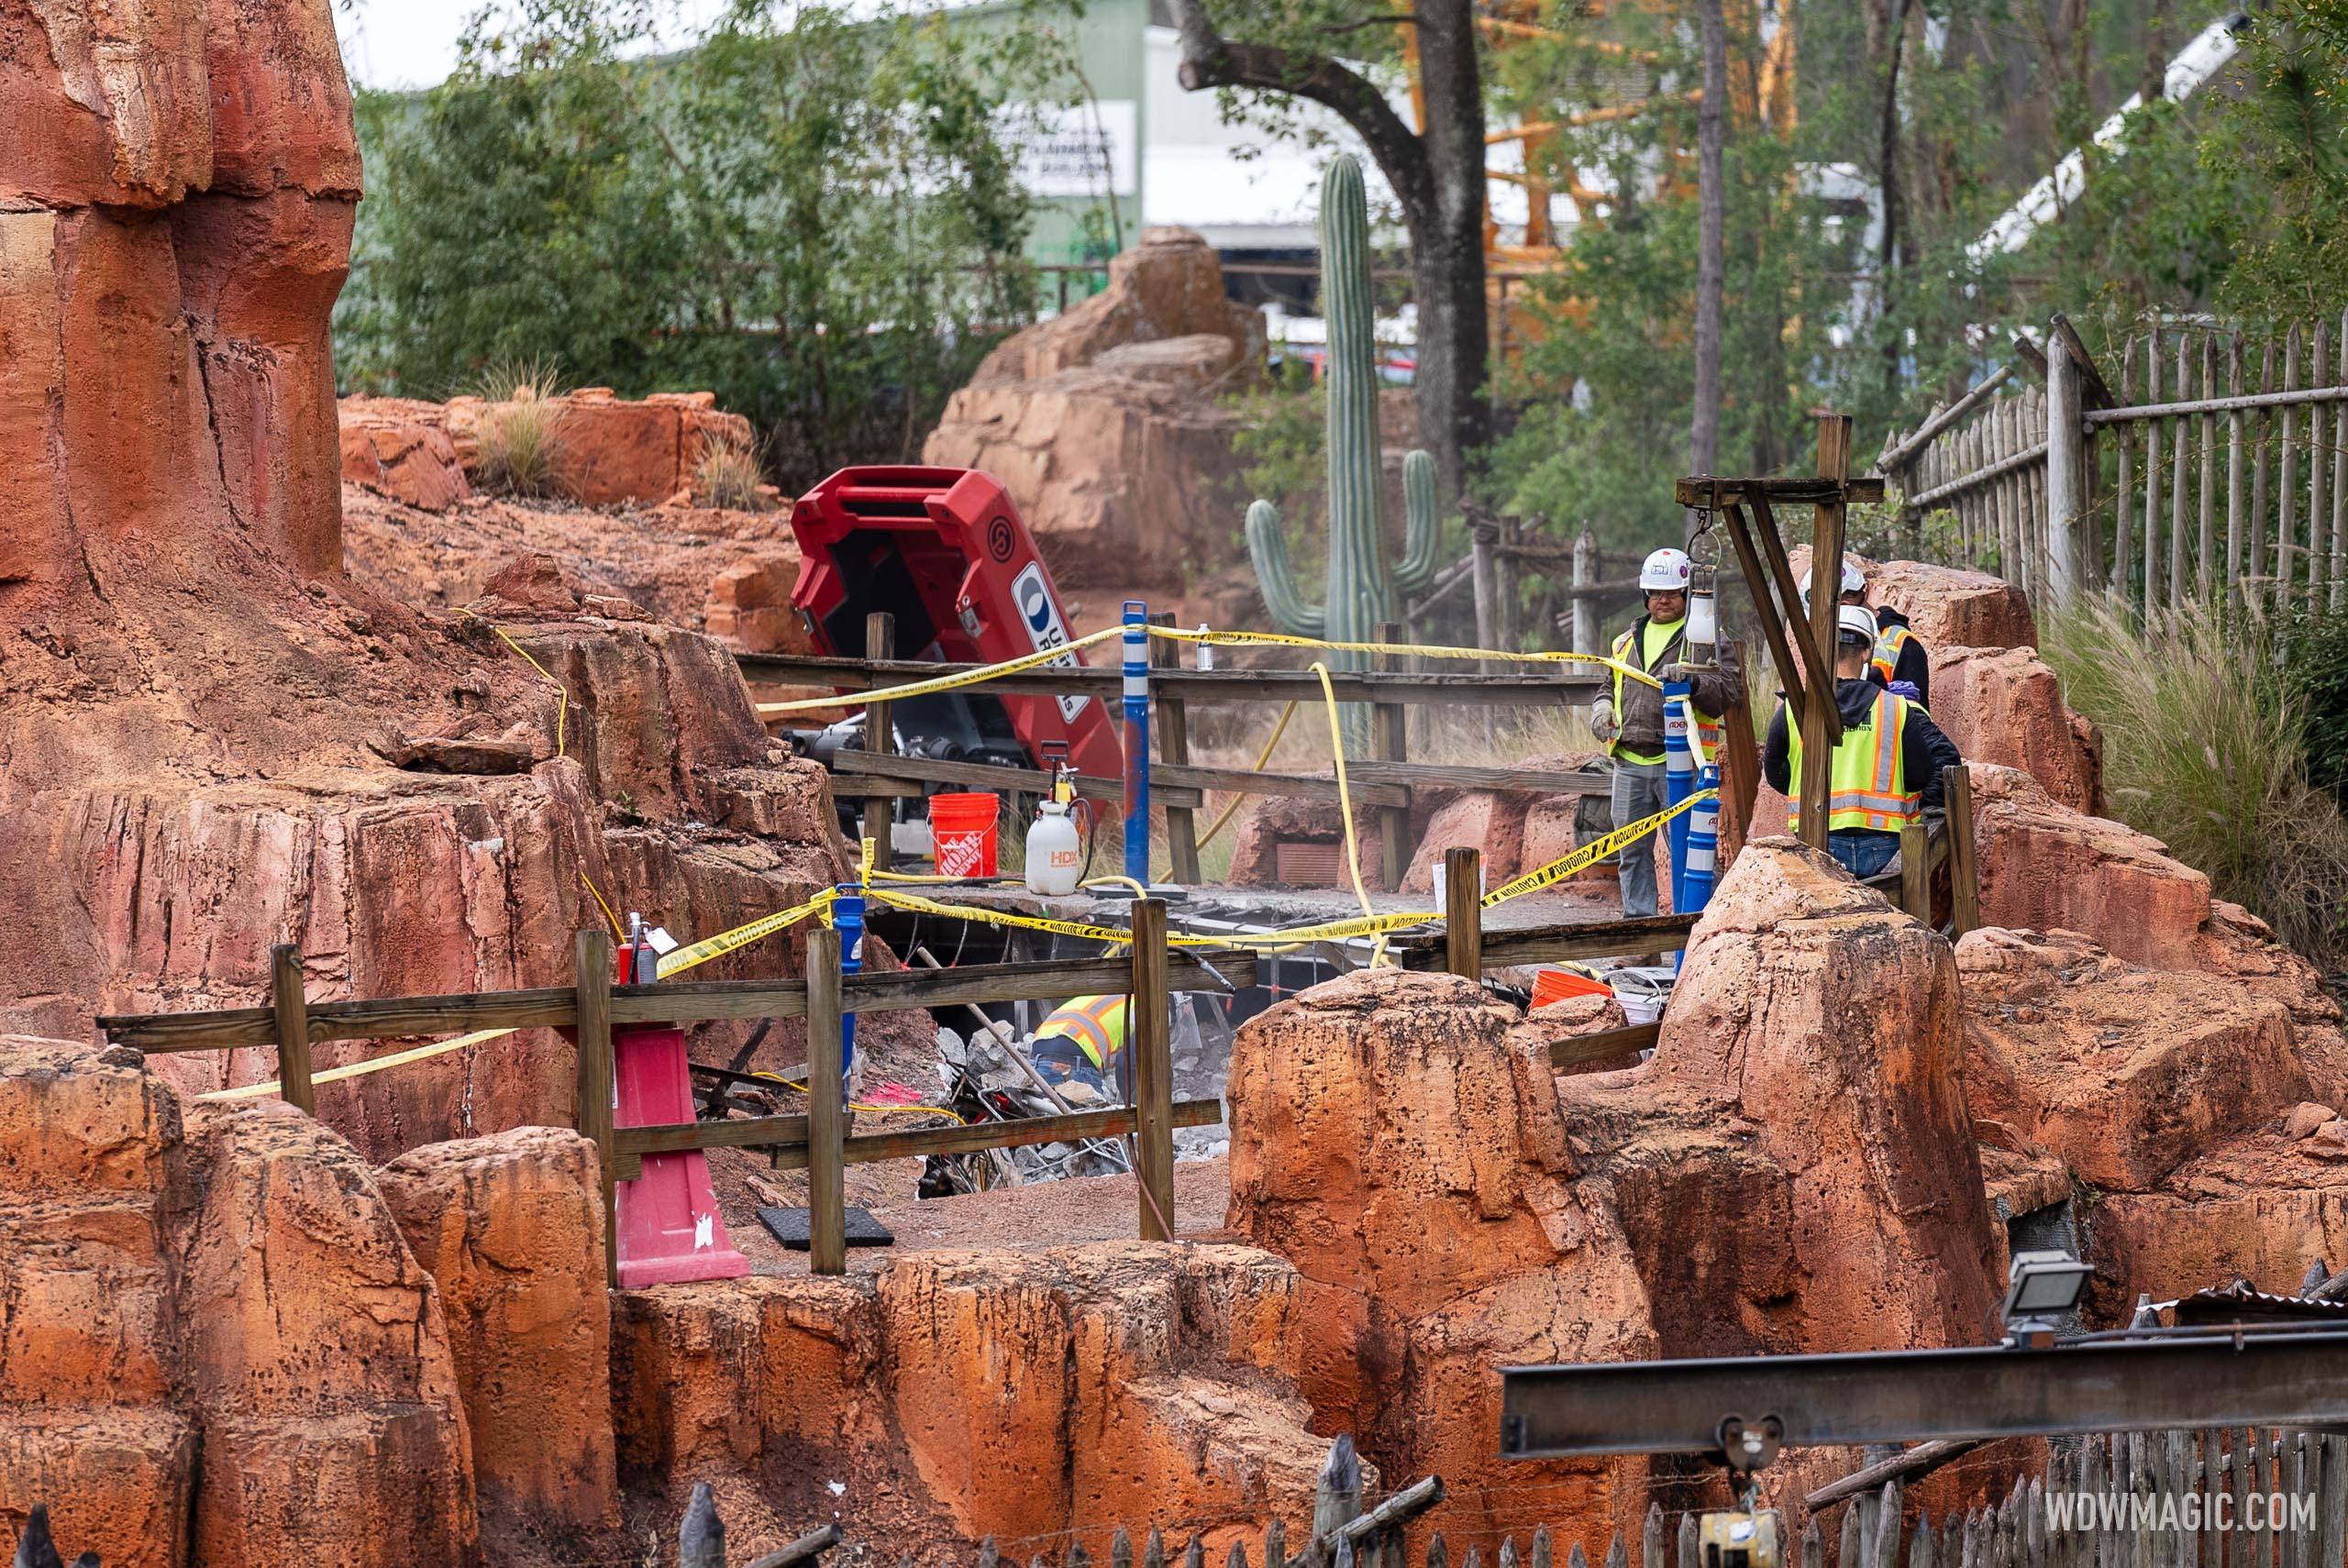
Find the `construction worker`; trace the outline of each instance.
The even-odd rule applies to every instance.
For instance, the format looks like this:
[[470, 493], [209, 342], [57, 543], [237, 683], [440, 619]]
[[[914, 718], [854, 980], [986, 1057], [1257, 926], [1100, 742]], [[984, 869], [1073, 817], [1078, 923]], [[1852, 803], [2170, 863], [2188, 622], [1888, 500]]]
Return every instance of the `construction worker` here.
[[[1865, 576], [1857, 565], [1846, 557], [1842, 560], [1839, 603], [1869, 608], [1878, 625], [1877, 641], [1871, 656], [1871, 678], [1876, 684], [1930, 706], [1930, 664], [1925, 646], [1911, 628], [1907, 616], [1889, 606], [1866, 604]], [[1808, 608], [1811, 577], [1806, 572], [1800, 585], [1803, 606]]]
[[[1921, 704], [1876, 684], [1871, 665], [1880, 629], [1866, 607], [1844, 604], [1838, 608], [1835, 697], [1844, 729], [1828, 769], [1828, 850], [1854, 876], [1864, 878], [1879, 873], [1898, 852], [1901, 827], [1943, 801], [1942, 769], [1963, 761], [1957, 750]], [[1798, 787], [1802, 763], [1802, 740], [1781, 701], [1771, 721], [1764, 751], [1764, 774], [1772, 787], [1796, 802], [1789, 817], [1789, 830], [1799, 827]]]
[[1080, 996], [1070, 999], [1054, 1010], [1034, 1034], [1029, 1055], [1041, 1075], [1058, 1088], [1079, 1084], [1099, 1097], [1107, 1098], [1118, 1057], [1124, 1046], [1130, 998], [1124, 994]]
[[[1634, 668], [1662, 680], [1685, 679], [1692, 683], [1692, 703], [1700, 720], [1717, 721], [1729, 707], [1741, 678], [1730, 659], [1714, 668], [1686, 667], [1682, 662], [1691, 562], [1685, 551], [1663, 547], [1647, 556], [1638, 579], [1647, 611], [1612, 644], [1611, 656], [1618, 665]], [[1618, 668], [1608, 690], [1594, 701], [1589, 725], [1612, 759], [1611, 821], [1618, 830], [1667, 808], [1662, 693], [1658, 687], [1629, 678]], [[1658, 911], [1652, 832], [1623, 848], [1616, 854], [1623, 914], [1627, 917], [1651, 916]]]

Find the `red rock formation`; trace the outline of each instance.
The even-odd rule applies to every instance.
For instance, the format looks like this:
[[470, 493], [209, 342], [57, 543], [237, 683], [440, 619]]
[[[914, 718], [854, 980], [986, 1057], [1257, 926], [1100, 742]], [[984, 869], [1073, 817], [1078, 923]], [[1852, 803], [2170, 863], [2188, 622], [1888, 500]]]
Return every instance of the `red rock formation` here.
[[465, 1419], [434, 1282], [416, 1264], [354, 1151], [316, 1123], [278, 1105], [182, 1117], [177, 1099], [127, 1054], [22, 1037], [0, 1038], [0, 1260], [9, 1331], [0, 1339], [0, 1517], [12, 1535], [31, 1500], [46, 1500], [64, 1538], [130, 1568], [302, 1561], [357, 1565], [473, 1562], [476, 1529]]
[[[556, 480], [564, 498], [588, 507], [661, 503], [696, 491], [701, 459], [713, 446], [750, 447], [754, 434], [747, 418], [716, 409], [714, 392], [654, 393], [639, 401], [618, 399], [608, 388], [584, 388], [548, 400], [557, 409], [551, 428], [557, 447]], [[387, 430], [437, 434], [465, 474], [480, 470], [482, 423], [494, 419], [505, 404], [461, 395], [441, 405], [407, 399], [347, 398], [338, 406], [345, 459], [343, 478], [372, 484], [363, 460], [354, 472], [350, 459], [353, 434]], [[386, 488], [384, 492], [413, 505], [430, 506], [430, 502]]]
[[593, 1143], [569, 1131], [526, 1126], [491, 1137], [437, 1144], [411, 1152], [376, 1172], [376, 1182], [415, 1256], [437, 1286], [469, 1429], [485, 1551], [501, 1562], [537, 1551], [561, 1558], [589, 1555], [594, 1540], [620, 1525], [610, 1397], [609, 1312], [604, 1282], [604, 1220]]
[[1076, 1529], [1097, 1552], [1116, 1523], [1172, 1518], [1201, 1520], [1217, 1556], [1246, 1520], [1279, 1515], [1298, 1531], [1310, 1518], [1314, 1474], [1327, 1442], [1304, 1431], [1308, 1410], [1284, 1386], [1304, 1328], [1296, 1275], [1275, 1258], [1241, 1247], [1127, 1242], [1036, 1253], [909, 1253], [876, 1278], [770, 1277], [623, 1294], [615, 1298], [615, 1364], [622, 1462], [680, 1501], [695, 1479], [715, 1483], [734, 1548], [757, 1552], [846, 1507], [859, 1533], [884, 1534], [895, 1550], [918, 1551], [996, 1534], [1005, 1551]]
[[2063, 806], [2032, 776], [2008, 767], [1977, 767], [1971, 772], [1984, 923], [2043, 930], [2063, 929], [2085, 933], [2121, 957], [2155, 969], [2196, 968], [2197, 945], [2212, 910], [2208, 877], [2169, 857], [2161, 843], [2123, 824]]
[[1236, 416], [1215, 401], [1223, 391], [1253, 376], [1264, 355], [1264, 327], [1259, 314], [1226, 301], [1215, 252], [1190, 230], [1157, 228], [1111, 262], [1109, 288], [1064, 315], [1016, 335], [991, 353], [967, 386], [955, 393], [923, 451], [927, 464], [980, 469], [1001, 480], [1051, 561], [1062, 588], [1102, 586], [1123, 592], [1188, 580], [1233, 557], [1237, 538], [1233, 498], [1226, 494]]
[[[440, 513], [473, 493], [454, 446], [437, 420], [437, 405], [410, 403], [404, 399], [347, 400], [339, 409], [340, 477], [405, 506]], [[419, 417], [409, 410], [429, 410], [435, 418]]]
[[[1845, 557], [1863, 570], [1869, 604], [1887, 605], [1909, 616], [1913, 631], [1930, 646], [1944, 644], [1974, 648], [2036, 647], [2038, 632], [2028, 599], [2022, 589], [1992, 574], [1919, 561], [1895, 560], [1877, 562], [1854, 554]], [[1810, 546], [1790, 546], [1788, 558], [1798, 580], [1809, 569]]]
[[1968, 761], [2021, 769], [2034, 778], [2055, 801], [2092, 815], [2102, 812], [2102, 739], [2092, 722], [2066, 707], [2055, 674], [2027, 647], [1985, 648], [1931, 644], [1933, 716]]
[[1552, 1524], [1593, 1525], [1625, 1515], [1637, 1477], [1632, 1465], [1503, 1466], [1496, 1455], [1498, 1386], [1490, 1369], [1512, 1361], [1634, 1358], [1655, 1353], [1647, 1293], [1611, 1207], [1577, 1185], [1543, 1043], [1510, 1033], [1517, 1014], [1453, 976], [1360, 971], [1303, 993], [1246, 1024], [1234, 1045], [1230, 1082], [1232, 1229], [1293, 1263], [1303, 1279], [1306, 1331], [1301, 1383], [1324, 1423], [1354, 1431], [1390, 1476], [1440, 1472], [1459, 1498], [1438, 1522], [1456, 1540], [1496, 1536], [1495, 1487], [1556, 1486]]

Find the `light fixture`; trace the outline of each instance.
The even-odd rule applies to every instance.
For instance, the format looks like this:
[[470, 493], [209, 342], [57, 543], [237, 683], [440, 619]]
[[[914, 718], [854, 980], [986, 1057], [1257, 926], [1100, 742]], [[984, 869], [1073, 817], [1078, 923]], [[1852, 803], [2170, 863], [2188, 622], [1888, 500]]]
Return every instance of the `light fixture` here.
[[2010, 1260], [2009, 1287], [2002, 1308], [2009, 1344], [2038, 1349], [2051, 1343], [2056, 1326], [2048, 1320], [2074, 1311], [2083, 1297], [2093, 1272], [2090, 1266], [2064, 1252], [2050, 1250], [2016, 1253]]

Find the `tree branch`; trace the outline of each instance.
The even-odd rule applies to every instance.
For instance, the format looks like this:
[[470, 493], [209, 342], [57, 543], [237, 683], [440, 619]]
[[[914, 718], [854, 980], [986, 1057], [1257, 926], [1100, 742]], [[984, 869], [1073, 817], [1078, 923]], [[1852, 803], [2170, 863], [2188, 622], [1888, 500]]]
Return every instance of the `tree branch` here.
[[1372, 83], [1332, 56], [1300, 51], [1276, 45], [1227, 39], [1216, 31], [1202, 0], [1168, 0], [1182, 48], [1178, 79], [1187, 91], [1230, 86], [1284, 94], [1317, 102], [1341, 116], [1363, 139], [1413, 221], [1434, 212], [1434, 182], [1423, 146]]

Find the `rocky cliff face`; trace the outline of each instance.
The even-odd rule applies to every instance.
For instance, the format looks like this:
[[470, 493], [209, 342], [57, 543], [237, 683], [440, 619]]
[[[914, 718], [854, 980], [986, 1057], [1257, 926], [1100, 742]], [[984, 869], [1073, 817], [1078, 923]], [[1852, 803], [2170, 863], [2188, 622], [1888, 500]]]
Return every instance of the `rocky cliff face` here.
[[1064, 315], [1016, 335], [990, 354], [967, 386], [955, 393], [923, 450], [925, 463], [981, 469], [1002, 480], [1065, 589], [1102, 586], [1125, 593], [1180, 583], [1232, 560], [1237, 536], [1234, 499], [1224, 493], [1237, 415], [1217, 405], [1217, 396], [1259, 373], [1265, 331], [1259, 314], [1226, 301], [1216, 255], [1198, 235], [1180, 228], [1155, 228], [1111, 262], [1109, 288]]
[[128, 1055], [11, 1035], [0, 1040], [0, 1261], [8, 1333], [0, 1338], [0, 1518], [12, 1536], [33, 1500], [48, 1501], [61, 1534], [130, 1568], [302, 1562], [392, 1565], [475, 1561], [477, 1534], [466, 1414], [434, 1279], [418, 1265], [354, 1150], [314, 1121], [281, 1106], [191, 1114]]

